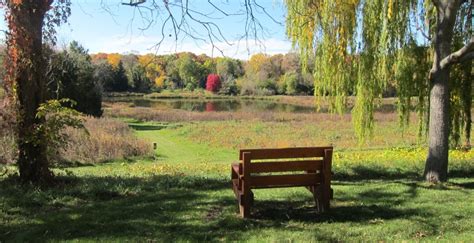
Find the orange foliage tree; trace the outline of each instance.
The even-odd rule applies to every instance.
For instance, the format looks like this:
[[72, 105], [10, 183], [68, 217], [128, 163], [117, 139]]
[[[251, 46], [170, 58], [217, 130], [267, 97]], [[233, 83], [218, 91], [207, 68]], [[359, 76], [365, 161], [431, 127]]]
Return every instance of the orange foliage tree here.
[[107, 55], [107, 62], [114, 68], [118, 68], [120, 62], [122, 57], [121, 56], [120, 54], [116, 53], [112, 53]]

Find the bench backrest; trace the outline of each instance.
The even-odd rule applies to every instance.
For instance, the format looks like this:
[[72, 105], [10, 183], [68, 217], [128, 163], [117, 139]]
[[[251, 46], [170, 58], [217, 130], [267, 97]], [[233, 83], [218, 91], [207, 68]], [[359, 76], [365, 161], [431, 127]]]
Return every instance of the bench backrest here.
[[[240, 150], [239, 158], [242, 162], [240, 171], [252, 188], [280, 187], [293, 186], [313, 186], [319, 184], [324, 180], [330, 179], [332, 156], [333, 147], [300, 147], [296, 148], [262, 149], [244, 149]], [[270, 173], [273, 172], [294, 172], [290, 174], [268, 175], [257, 175], [260, 173]], [[299, 171], [300, 173], [294, 174]]]

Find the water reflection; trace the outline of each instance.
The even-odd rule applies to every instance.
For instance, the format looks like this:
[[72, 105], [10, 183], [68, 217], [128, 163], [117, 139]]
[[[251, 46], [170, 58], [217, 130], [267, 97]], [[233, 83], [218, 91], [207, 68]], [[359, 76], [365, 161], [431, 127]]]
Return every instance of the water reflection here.
[[316, 111], [314, 107], [279, 103], [271, 101], [257, 100], [222, 99], [216, 100], [190, 99], [139, 99], [141, 98], [125, 99], [113, 99], [109, 101], [130, 102], [136, 107], [146, 107], [160, 109], [176, 109], [199, 112], [214, 112], [229, 111], [227, 112], [244, 111], [254, 112], [263, 111], [288, 112], [305, 113], [312, 113]]
[[[126, 102], [130, 102], [136, 107], [146, 107], [160, 109], [175, 109], [198, 112], [223, 112], [221, 111], [232, 112], [240, 111], [247, 112], [261, 112], [265, 111], [299, 113], [316, 113], [316, 108], [314, 107], [281, 103], [273, 101], [263, 100], [224, 99], [213, 100], [197, 99], [157, 99], [135, 98], [113, 98], [108, 101]], [[387, 113], [395, 112], [396, 108], [394, 104], [383, 104], [376, 109], [378, 112]], [[327, 109], [323, 108], [319, 112], [327, 112]], [[350, 113], [350, 108], [346, 111]]]

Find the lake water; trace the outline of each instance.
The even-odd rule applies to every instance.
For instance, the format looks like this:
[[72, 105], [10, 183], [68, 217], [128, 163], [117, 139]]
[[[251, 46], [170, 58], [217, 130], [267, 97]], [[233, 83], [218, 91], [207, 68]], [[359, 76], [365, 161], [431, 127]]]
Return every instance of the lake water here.
[[312, 113], [316, 112], [315, 107], [311, 107], [298, 105], [288, 104], [265, 100], [254, 100], [232, 99], [219, 99], [215, 100], [197, 99], [156, 99], [134, 98], [111, 98], [106, 101], [119, 102], [125, 102], [133, 104], [136, 107], [146, 107], [160, 109], [175, 109], [199, 112], [218, 112], [225, 111], [229, 112], [244, 111], [254, 112], [265, 111], [283, 112], [302, 113]]
[[[105, 101], [116, 102], [125, 102], [130, 103], [135, 107], [144, 107], [160, 109], [174, 109], [198, 112], [234, 112], [238, 111], [247, 112], [262, 112], [266, 111], [275, 112], [306, 113], [315, 113], [317, 112], [315, 107], [283, 103], [277, 101], [250, 99], [217, 99], [213, 100], [203, 99], [158, 99], [136, 98], [124, 97], [122, 98], [109, 98]], [[384, 113], [391, 113], [396, 111], [396, 106], [392, 104], [385, 104], [378, 107], [376, 111]], [[319, 112], [327, 112], [327, 109], [322, 108]]]

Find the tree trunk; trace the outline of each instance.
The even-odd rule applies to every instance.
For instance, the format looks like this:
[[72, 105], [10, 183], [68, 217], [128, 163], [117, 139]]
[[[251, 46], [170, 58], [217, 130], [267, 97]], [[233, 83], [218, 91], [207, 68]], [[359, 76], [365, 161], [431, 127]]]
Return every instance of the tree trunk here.
[[8, 48], [11, 64], [11, 74], [11, 78], [16, 86], [15, 89], [18, 108], [18, 141], [19, 157], [18, 162], [20, 177], [24, 182], [31, 182], [36, 183], [49, 181], [52, 177], [52, 173], [49, 169], [47, 155], [47, 145], [45, 141], [45, 134], [38, 131], [38, 126], [45, 122], [44, 120], [37, 118], [36, 115], [39, 105], [45, 101], [46, 65], [42, 50], [43, 46], [43, 33], [42, 31], [45, 14], [48, 11], [52, 1], [25, 0], [21, 1], [8, 1], [8, 14], [7, 19], [10, 32], [8, 43]]
[[448, 70], [434, 74], [432, 86], [430, 93], [430, 106], [429, 129], [429, 151], [425, 166], [425, 170], [424, 175], [426, 180], [431, 182], [446, 181], [447, 177], [449, 142], [449, 102], [450, 92], [448, 84], [449, 74]]
[[432, 69], [430, 73], [431, 88], [430, 93], [429, 139], [429, 150], [425, 166], [424, 176], [427, 181], [436, 183], [440, 181], [447, 181], [449, 142], [449, 133], [450, 129], [449, 125], [450, 101], [449, 76], [449, 67], [444, 69], [440, 69], [440, 61], [451, 53], [453, 30], [457, 11], [461, 1], [443, 0], [434, 1], [437, 8], [437, 25], [433, 40], [434, 44], [434, 60]]

